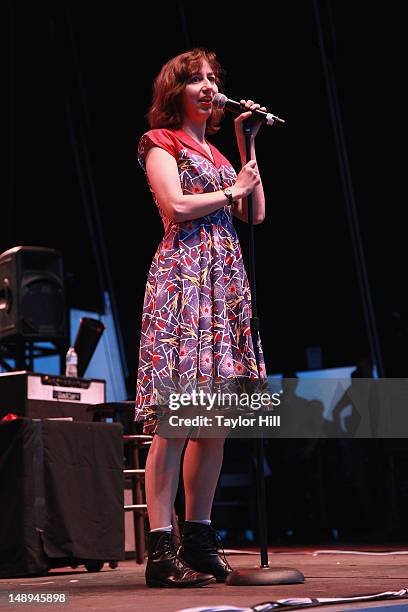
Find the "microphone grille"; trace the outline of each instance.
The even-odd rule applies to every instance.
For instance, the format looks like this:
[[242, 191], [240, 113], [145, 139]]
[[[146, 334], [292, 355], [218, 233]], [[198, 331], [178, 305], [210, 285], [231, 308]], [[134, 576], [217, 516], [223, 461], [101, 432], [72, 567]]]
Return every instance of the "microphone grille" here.
[[220, 93], [216, 93], [213, 98], [212, 101], [213, 107], [216, 109], [223, 109], [225, 106], [227, 99], [227, 98], [224, 94]]

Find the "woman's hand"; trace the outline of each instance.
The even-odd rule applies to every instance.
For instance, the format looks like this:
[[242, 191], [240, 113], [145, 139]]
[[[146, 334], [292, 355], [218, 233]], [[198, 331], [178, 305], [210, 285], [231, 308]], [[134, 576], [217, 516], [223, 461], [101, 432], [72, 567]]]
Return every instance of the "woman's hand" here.
[[239, 173], [235, 182], [232, 188], [232, 190], [236, 192], [236, 196], [234, 193], [234, 198], [244, 198], [248, 196], [255, 188], [260, 182], [260, 178], [259, 174], [256, 160], [251, 160], [244, 165]]
[[[236, 137], [239, 145], [244, 139], [243, 127], [242, 124], [244, 120], [250, 118], [252, 113], [249, 111], [259, 109], [266, 112], [266, 107], [262, 106], [262, 108], [259, 104], [255, 103], [251, 100], [240, 100], [240, 103], [244, 105], [249, 110], [242, 113], [234, 120]], [[261, 126], [261, 122], [255, 121], [252, 126], [251, 133], [253, 139], [257, 134]]]

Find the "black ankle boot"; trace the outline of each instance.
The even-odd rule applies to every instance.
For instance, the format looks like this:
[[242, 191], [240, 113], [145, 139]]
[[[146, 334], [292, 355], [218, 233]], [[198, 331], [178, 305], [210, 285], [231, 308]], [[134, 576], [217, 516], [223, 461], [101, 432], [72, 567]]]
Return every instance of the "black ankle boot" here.
[[185, 521], [181, 545], [179, 551], [179, 557], [185, 561], [192, 568], [200, 572], [205, 572], [215, 576], [218, 582], [224, 582], [232, 570], [225, 557], [224, 553], [219, 554], [216, 531], [209, 525], [193, 522]]
[[147, 586], [152, 587], [195, 587], [202, 586], [215, 581], [213, 575], [197, 572], [187, 565], [183, 560], [178, 557], [172, 540], [172, 536], [171, 532], [161, 531], [156, 531], [148, 533], [148, 557], [145, 576]]

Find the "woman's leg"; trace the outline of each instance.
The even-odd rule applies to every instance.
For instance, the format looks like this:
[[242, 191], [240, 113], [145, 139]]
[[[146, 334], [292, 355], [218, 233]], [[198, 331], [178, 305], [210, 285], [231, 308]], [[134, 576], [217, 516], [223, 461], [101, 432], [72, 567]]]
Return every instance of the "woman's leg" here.
[[171, 524], [171, 517], [179, 480], [180, 459], [186, 439], [181, 438], [171, 439], [163, 438], [156, 434], [153, 439], [146, 462], [145, 469], [145, 481], [146, 499], [149, 519], [150, 529], [155, 529], [167, 526]]
[[214, 495], [222, 464], [223, 456], [224, 439], [215, 438], [213, 439], [190, 439], [186, 448], [183, 465], [183, 475], [186, 500], [186, 519], [184, 526], [182, 543], [179, 553], [180, 557], [191, 567], [200, 572], [205, 572], [214, 575], [218, 582], [224, 582], [232, 570], [226, 559], [224, 554], [219, 555], [216, 533], [208, 523], [202, 521], [209, 521]]
[[178, 556], [172, 538], [171, 531], [159, 529], [171, 525], [171, 516], [179, 478], [180, 459], [185, 442], [184, 438], [172, 439], [163, 438], [156, 434], [151, 445], [146, 463], [145, 480], [147, 502], [150, 528], [155, 530], [148, 533], [148, 557], [145, 575], [147, 585], [151, 587], [192, 587], [203, 586], [215, 580], [213, 574], [197, 572]]
[[183, 475], [186, 503], [186, 520], [190, 521], [210, 519], [211, 509], [215, 492], [221, 469], [223, 458], [224, 438], [211, 438], [199, 439], [189, 439], [184, 455], [183, 468]]

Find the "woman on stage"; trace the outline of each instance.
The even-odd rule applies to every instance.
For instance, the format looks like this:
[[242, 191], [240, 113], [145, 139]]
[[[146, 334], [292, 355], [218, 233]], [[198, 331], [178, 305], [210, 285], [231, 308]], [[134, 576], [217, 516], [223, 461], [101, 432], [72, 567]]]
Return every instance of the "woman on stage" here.
[[[241, 101], [247, 109], [235, 119], [235, 133], [243, 167], [237, 175], [230, 163], [206, 137], [218, 131], [223, 112], [213, 108], [212, 100], [221, 85], [221, 68], [214, 53], [201, 49], [194, 49], [173, 58], [164, 65], [154, 82], [152, 104], [148, 114], [150, 130], [141, 137], [138, 150], [139, 162], [146, 173], [149, 186], [164, 225], [164, 236], [156, 252], [149, 271], [143, 308], [136, 400], [136, 420], [144, 420], [144, 433], [156, 433], [159, 407], [168, 381], [182, 386], [185, 381], [196, 383], [230, 380], [236, 378], [266, 376], [261, 344], [259, 340], [259, 373], [256, 363], [250, 331], [251, 297], [238, 237], [232, 222], [233, 216], [247, 222], [246, 197], [252, 192], [254, 224], [261, 223], [265, 215], [264, 193], [255, 155], [255, 138], [261, 123], [253, 124], [251, 140], [251, 161], [245, 163], [245, 140], [241, 123], [251, 116], [251, 110], [261, 108], [251, 100]], [[165, 437], [155, 434], [146, 463], [145, 484], [150, 528], [146, 580], [147, 586], [192, 587], [225, 580], [232, 568], [218, 552], [210, 517], [214, 494], [222, 465], [224, 438]], [[186, 504], [186, 519], [179, 551], [175, 550], [171, 535], [171, 516], [178, 485], [181, 458], [184, 446], [183, 476]]]

